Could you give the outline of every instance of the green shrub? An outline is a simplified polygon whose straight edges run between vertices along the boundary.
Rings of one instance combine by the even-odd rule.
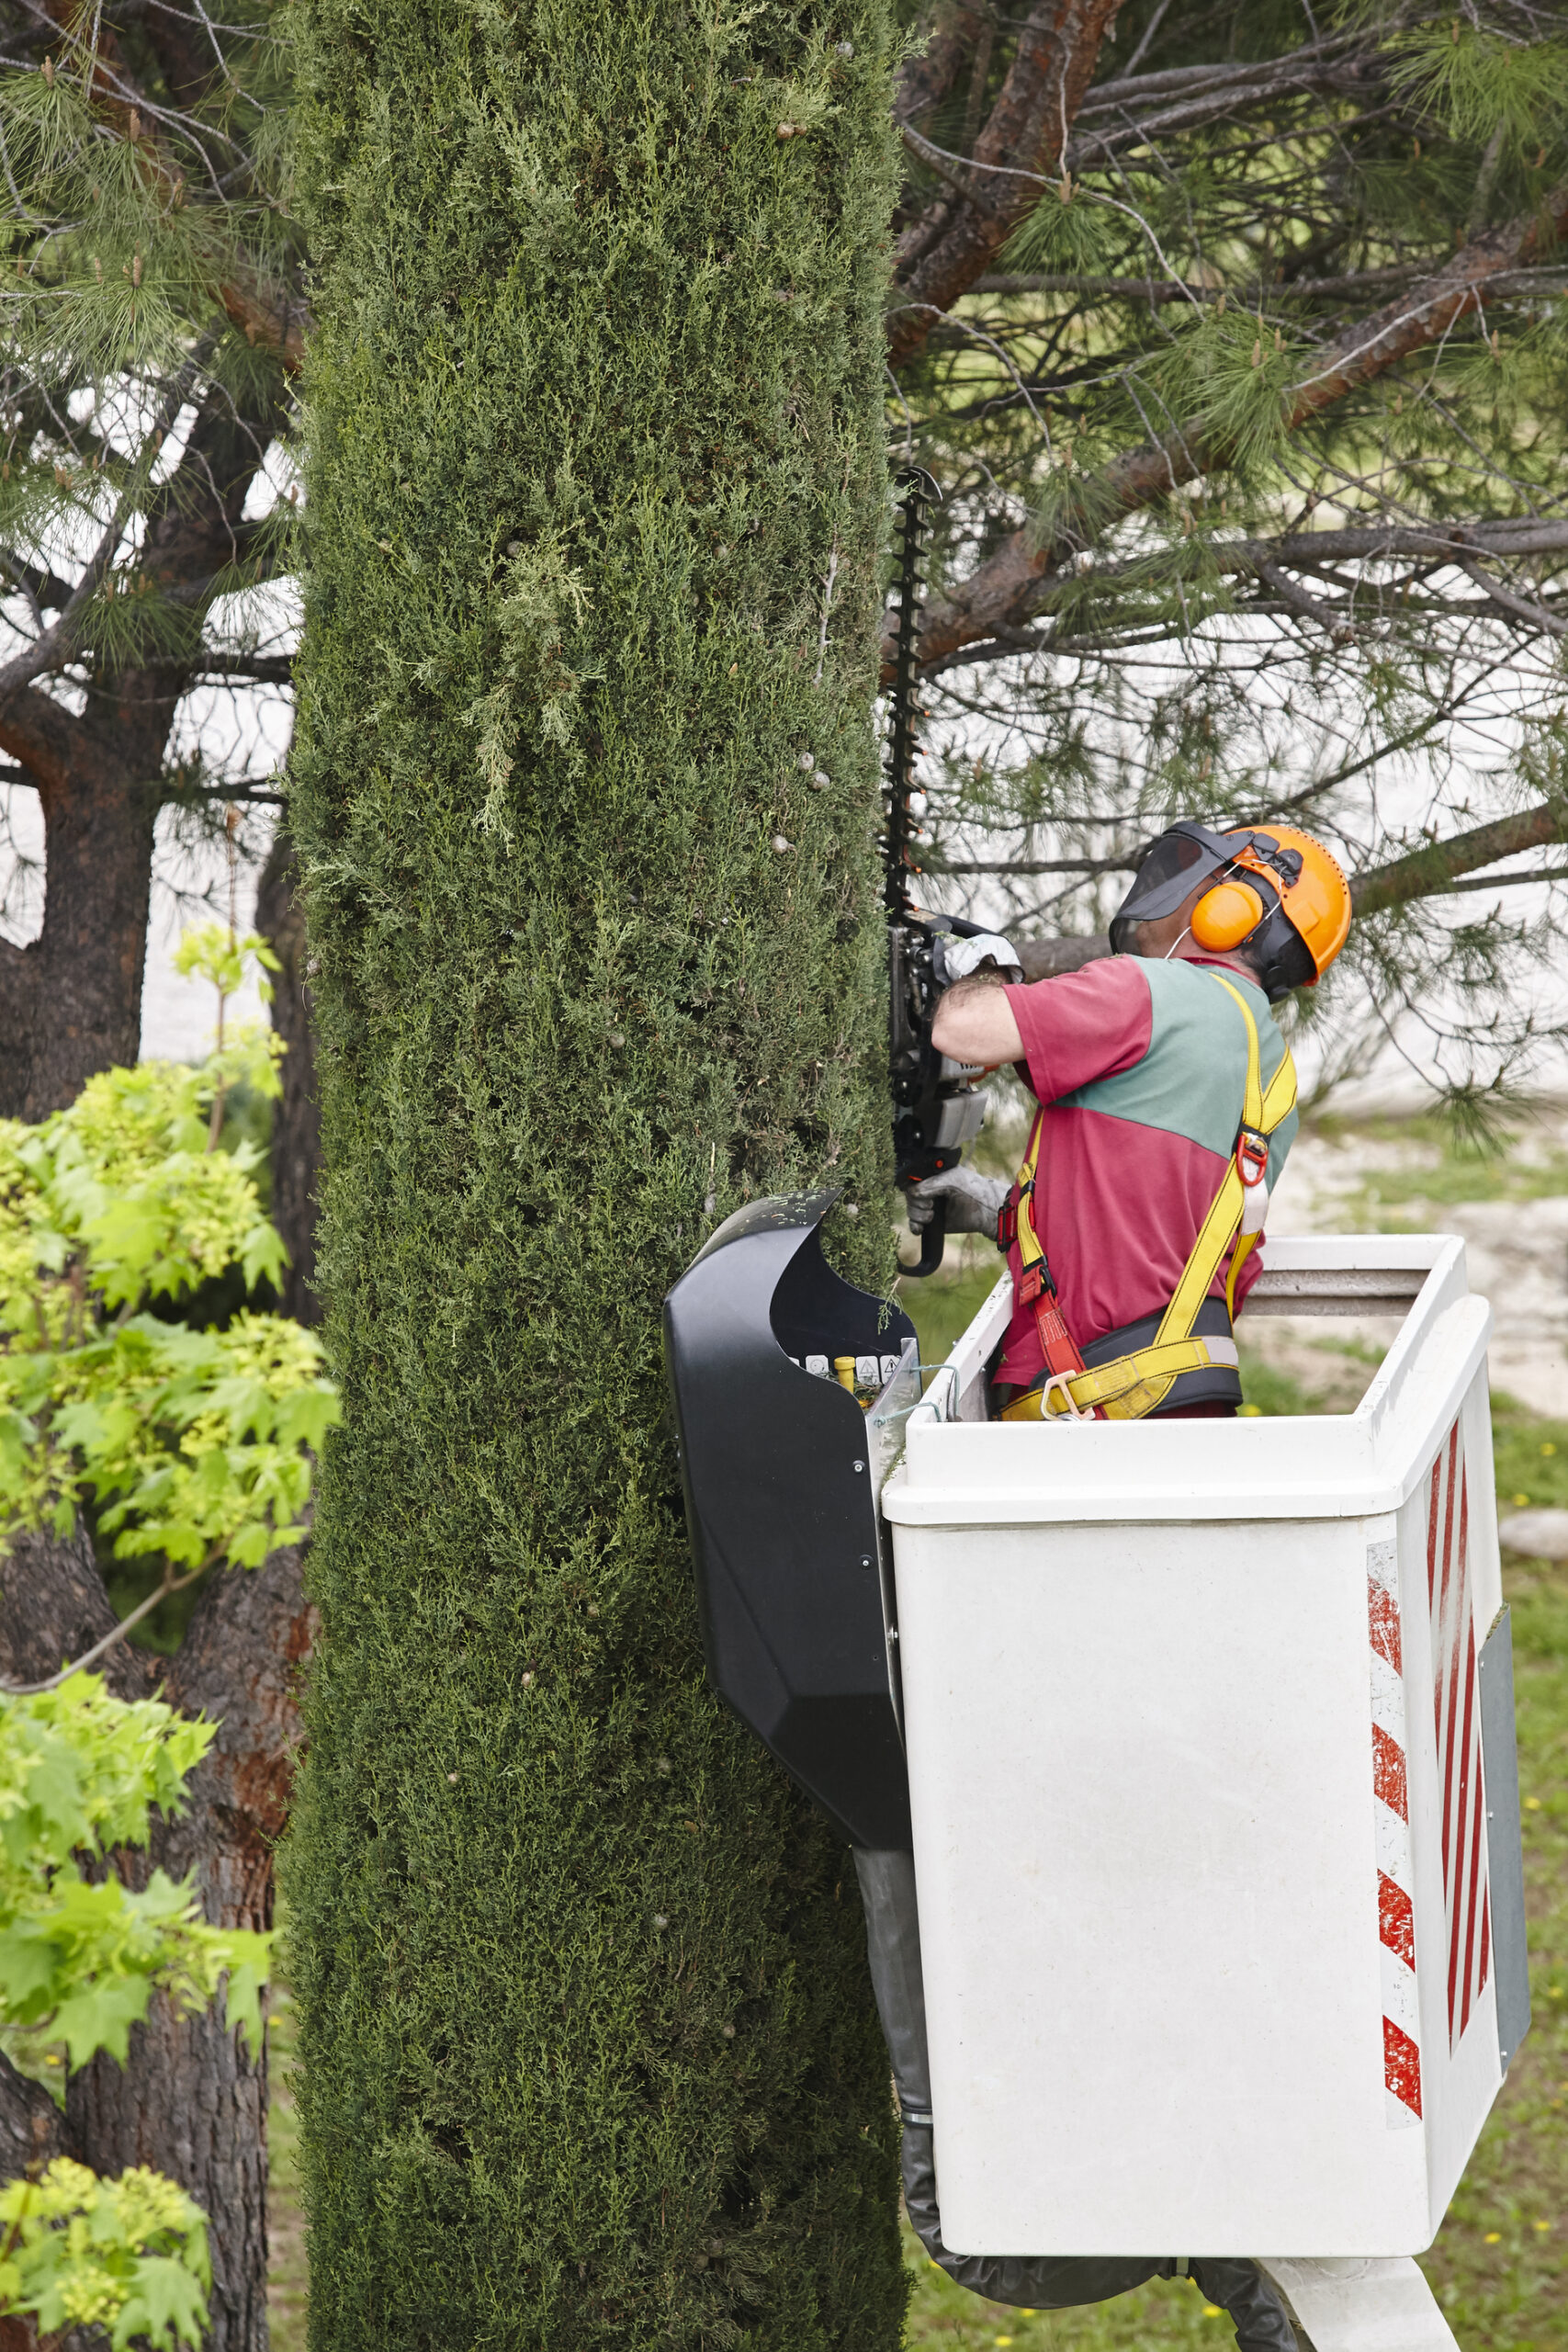
[[[717,1219],[754,1194],[831,1180],[866,1210],[841,1246],[863,1279],[891,1277],[874,692],[880,549],[886,532],[880,312],[890,198],[889,34],[880,0],[731,7],[428,5],[315,0],[305,15],[305,192],[320,267],[312,392],[307,620],[290,820],[306,867],[321,1042],[330,1348],[346,1414],[327,1452],[310,1575],[325,1622],[290,1872],[314,2342],[325,2348],[626,2345],[892,2347],[904,2305],[896,2223],[896,2133],[849,1856],[706,1690],[659,1355],[660,1297]]]
[[[264,1039],[250,1038],[192,1067],[154,1061],[98,1073],[70,1106],[36,1126],[0,1120],[0,1549],[11,1530],[49,1525],[64,1535],[88,1508],[117,1561],[160,1557],[166,1577],[193,1577],[218,1561],[254,1567],[279,1544],[298,1540],[311,1478],[311,1453],[337,1408],[316,1337],[286,1317],[242,1310],[221,1329],[195,1329],[171,1317],[231,1271],[249,1286],[281,1271],[285,1245],[260,1210],[249,1144],[231,1152],[215,1148],[223,1096],[238,1070],[265,1080],[274,1060]]]

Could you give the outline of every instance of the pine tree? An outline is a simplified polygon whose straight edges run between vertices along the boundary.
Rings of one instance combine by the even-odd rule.
[[[676,2345],[893,2347],[905,2295],[896,2231],[896,2132],[849,1855],[706,1689],[658,1351],[660,1298],[715,1223],[748,1198],[828,1178],[843,1185],[845,1262],[874,1283],[890,1273],[874,695],[886,506],[880,334],[891,173],[889,29],[878,0],[776,0],[716,12],[648,0],[604,11],[558,0],[441,12],[419,0],[316,0],[306,15],[305,181],[317,272],[305,638],[289,816],[306,874],[322,1073],[328,1336],[346,1418],[326,1457],[310,1571],[324,1623],[290,1871],[315,2344],[324,2346]]]
[[[43,871],[0,828],[0,922],[27,929],[42,896],[42,929],[25,948],[0,938],[0,1113],[36,1120],[71,1102],[92,1073],[136,1058],[156,821],[165,808],[192,833],[268,788],[254,760],[256,690],[288,684],[288,660],[265,643],[279,619],[265,591],[288,567],[291,506],[267,471],[288,472],[288,382],[300,356],[305,316],[280,149],[287,120],[287,68],[272,0],[242,0],[217,23],[201,8],[80,6],[72,0],[0,0],[0,102],[4,109],[6,297],[0,368],[0,783],[37,792],[44,821]]]
[[[0,919],[9,930],[43,902],[41,932],[27,947],[0,940],[0,1113],[36,1119],[69,1102],[93,1073],[137,1059],[155,832],[165,811],[192,835],[251,796],[258,762],[231,706],[288,683],[288,660],[264,643],[276,618],[265,592],[289,564],[287,436],[305,317],[281,157],[288,74],[269,0],[223,9],[0,0],[0,128],[6,165],[0,418],[0,779],[11,802],[36,791],[45,820],[42,872],[0,834]],[[73,2079],[64,2111],[0,2052],[0,2144],[11,2174],[62,2151],[106,2175],[147,2161],[177,2177],[212,2218],[211,2352],[265,2352],[267,2067],[213,2016],[183,2017],[161,1999],[132,2034],[127,2067],[102,2054]],[[157,1828],[153,1859],[177,1875],[192,1869],[209,1920],[254,1929],[271,1922],[273,1846],[285,1825],[297,1728],[291,1683],[313,1626],[293,1546],[252,1576],[221,1577],[203,1588],[178,1653],[157,1659],[128,1645],[110,1654],[109,1676],[122,1696],[161,1687],[172,1702],[222,1724],[193,1782],[190,1812]],[[18,1535],[0,1530],[0,1677],[28,1681],[93,1647],[117,1623],[89,1533]]]
[[[921,639],[944,769],[932,771],[933,867],[984,880],[1021,926],[1077,934],[1101,928],[1147,838],[1174,812],[1310,823],[1340,842],[1364,920],[1315,1012],[1328,1069],[1355,1068],[1408,1010],[1446,1065],[1459,1107],[1477,1110],[1476,1081],[1524,1068],[1544,1025],[1531,966],[1551,958],[1557,926],[1514,913],[1521,874],[1562,879],[1568,824],[1559,656],[1568,628],[1568,516],[1561,494],[1568,314],[1560,237],[1568,227],[1568,17],[1561,8],[1359,5],[1324,17],[1271,0],[1191,9],[1133,0],[1119,14],[1084,0],[1005,20],[984,0],[938,9],[898,104],[907,164],[890,327],[897,439],[943,483],[942,578]]]

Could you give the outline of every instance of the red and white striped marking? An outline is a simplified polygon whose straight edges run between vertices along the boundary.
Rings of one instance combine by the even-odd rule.
[[[1441,1841],[1448,1948],[1447,1991],[1450,2050],[1457,2049],[1489,1975],[1490,1937],[1477,1658],[1468,1542],[1468,1496],[1463,1452],[1457,1418],[1431,1472],[1427,1534],[1428,1592],[1433,1640],[1435,1720],[1441,1809]]]
[[[1413,1868],[1408,1808],[1405,1713],[1398,1592],[1397,1544],[1392,1539],[1368,1547],[1368,1592],[1371,1645],[1373,1776],[1382,1975],[1386,2124],[1392,2130],[1417,2124],[1422,2116],[1419,2024],[1416,1995]]]

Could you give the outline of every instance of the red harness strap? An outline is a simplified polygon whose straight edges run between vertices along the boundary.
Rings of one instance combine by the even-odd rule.
[[[1016,1238],[1021,1251],[1021,1272],[1016,1295],[1018,1304],[1032,1307],[1047,1374],[1074,1374],[1085,1371],[1084,1359],[1061,1311],[1057,1291],[1035,1229],[1032,1207],[1035,1170],[1041,1141],[1041,1118],[1037,1115],[1027,1153],[1019,1175],[1016,1200],[1006,1203],[998,1219],[998,1247],[1005,1251]]]

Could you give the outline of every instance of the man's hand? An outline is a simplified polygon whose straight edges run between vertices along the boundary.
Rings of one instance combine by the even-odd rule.
[[[1016,953],[1010,943],[998,934],[982,933],[964,938],[944,933],[937,936],[934,944],[933,966],[938,981],[945,989],[985,967],[1000,977],[1021,982],[1024,977]]]
[[[908,1218],[910,1230],[919,1235],[930,1223],[938,1197],[945,1201],[947,1231],[981,1233],[994,1238],[998,1214],[1011,1187],[1008,1179],[987,1176],[961,1165],[936,1174],[913,1186],[907,1194]]]

